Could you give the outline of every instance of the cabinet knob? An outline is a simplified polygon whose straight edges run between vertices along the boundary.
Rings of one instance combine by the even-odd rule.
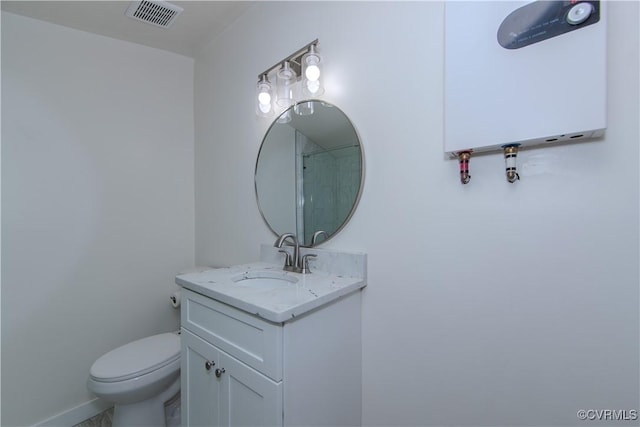
[[[215,374],[217,378],[220,378],[222,374],[226,372],[225,369],[226,368],[219,368],[215,370]]]
[[[215,366],[215,362],[211,361],[206,361],[205,364],[205,369],[208,371],[210,371],[213,366]]]

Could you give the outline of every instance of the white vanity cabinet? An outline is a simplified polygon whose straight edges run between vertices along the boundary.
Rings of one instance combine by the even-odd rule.
[[[193,334],[183,329],[183,375],[182,380],[184,401],[186,405],[182,403],[183,425],[198,426],[240,426],[281,425],[282,382],[275,382],[232,357]]]
[[[313,425],[355,426],[361,424],[361,293],[359,289],[303,314],[282,322],[274,322],[185,288],[182,292],[181,324],[182,328],[182,359],[181,363],[182,387],[182,426],[290,426]]]

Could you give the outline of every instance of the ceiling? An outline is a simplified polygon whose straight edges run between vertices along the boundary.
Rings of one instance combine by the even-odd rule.
[[[64,26],[177,53],[192,58],[205,46],[253,5],[255,1],[184,1],[174,0],[170,2],[185,9],[177,18],[170,28],[162,28],[127,17],[125,13],[131,2],[127,1],[9,1],[1,0],[1,10]]]
[[[328,151],[358,145],[358,137],[348,117],[339,109],[330,104],[319,101],[315,101],[313,115],[302,116],[295,114],[291,114],[292,120],[288,125],[298,130],[317,145]]]

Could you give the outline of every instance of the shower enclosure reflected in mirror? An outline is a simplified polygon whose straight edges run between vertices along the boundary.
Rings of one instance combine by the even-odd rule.
[[[294,231],[301,245],[311,246],[313,235],[321,231],[327,233],[317,236],[316,244],[328,239],[340,231],[348,221],[355,210],[362,190],[364,166],[360,140],[350,120],[339,108],[322,101],[304,101],[285,111],[272,123],[263,140],[256,163],[255,178],[256,197],[260,211],[266,223],[276,235]]]

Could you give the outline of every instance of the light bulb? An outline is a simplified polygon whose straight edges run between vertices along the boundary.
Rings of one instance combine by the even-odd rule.
[[[258,100],[261,105],[269,105],[271,101],[271,97],[269,93],[267,92],[261,92],[258,96]]]
[[[311,95],[315,94],[319,91],[320,87],[320,84],[318,80],[308,80],[306,83],[306,88]]]
[[[306,68],[305,73],[306,78],[310,81],[316,81],[319,79],[320,75],[320,70],[318,66],[314,64],[310,65]]]
[[[321,57],[316,51],[315,45],[311,45],[309,48],[309,52],[303,56],[302,60],[304,80],[303,78],[302,90],[304,94],[311,96],[315,98],[323,94],[324,90],[321,78]]]
[[[272,89],[271,84],[270,84],[266,75],[263,75],[260,79],[257,85],[256,92],[257,90],[257,97],[256,112],[258,116],[264,117],[268,117],[273,114],[272,97],[271,93]]]
[[[260,103],[258,106],[258,107],[260,111],[263,115],[268,115],[271,111],[271,103],[267,103],[267,104]]]

